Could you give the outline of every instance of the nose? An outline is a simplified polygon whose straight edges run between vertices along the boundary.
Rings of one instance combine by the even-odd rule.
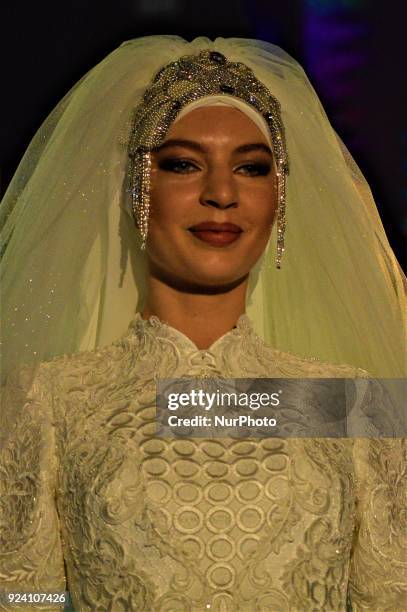
[[[218,166],[207,173],[202,190],[200,200],[201,205],[222,209],[234,208],[238,206],[238,193],[233,174],[229,169],[222,168]]]

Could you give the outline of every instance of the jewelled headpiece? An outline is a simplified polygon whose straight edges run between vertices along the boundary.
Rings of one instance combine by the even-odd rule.
[[[277,249],[276,264],[279,269],[284,248],[285,214],[285,190],[288,161],[281,115],[280,103],[256,77],[251,69],[244,64],[228,61],[224,55],[215,51],[203,51],[197,55],[185,56],[161,68],[144,94],[142,101],[135,110],[129,146],[130,168],[129,173],[133,215],[141,233],[143,250],[146,244],[150,206],[151,151],[162,144],[169,128],[183,107],[200,98],[212,95],[222,95],[233,96],[240,99],[252,107],[264,117],[270,132],[277,169],[278,193],[277,228]]]

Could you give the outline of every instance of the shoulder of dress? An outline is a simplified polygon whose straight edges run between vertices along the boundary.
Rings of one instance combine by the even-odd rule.
[[[283,368],[286,367],[295,371],[297,376],[301,376],[301,372],[308,377],[345,378],[371,378],[371,375],[366,370],[347,364],[338,364],[322,361],[316,358],[310,357],[305,357],[292,353],[276,349],[264,343],[265,351],[270,352],[270,355],[275,363]]]
[[[73,353],[59,355],[45,361],[40,364],[40,371],[53,373],[74,371],[75,370],[84,368],[97,370],[97,368],[103,364],[114,363],[118,361],[128,353],[135,351],[129,338],[133,334],[129,333],[109,345],[89,350],[78,351]]]

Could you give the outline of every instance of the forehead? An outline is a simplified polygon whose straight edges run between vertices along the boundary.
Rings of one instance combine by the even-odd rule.
[[[240,142],[246,141],[261,142],[267,144],[267,140],[265,136],[256,124],[243,112],[236,108],[229,106],[208,106],[193,110],[171,125],[164,141],[174,138],[205,139],[220,138],[224,140]]]

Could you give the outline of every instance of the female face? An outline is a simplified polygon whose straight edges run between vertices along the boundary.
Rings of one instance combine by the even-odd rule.
[[[170,127],[164,142],[153,154],[151,182],[151,214],[147,246],[150,269],[167,282],[182,287],[220,287],[237,283],[246,277],[266,247],[277,205],[276,182],[272,153],[262,132],[245,114],[233,107],[213,106],[196,109],[187,114]]]

